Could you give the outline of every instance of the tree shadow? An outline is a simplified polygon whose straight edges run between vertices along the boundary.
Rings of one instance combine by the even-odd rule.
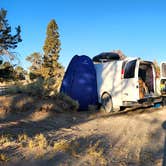
[[[141,149],[139,155],[139,164],[140,166],[145,165],[149,166],[154,165],[161,165],[166,166],[166,134],[164,130],[164,132],[163,134],[162,127],[165,130],[166,130],[166,121],[165,121],[152,132],[148,139],[148,141]],[[155,124],[160,123],[157,119],[155,119],[151,121],[149,121],[150,125],[151,123],[152,129]],[[163,142],[163,138],[164,136],[164,140]],[[148,121],[147,118],[146,121]],[[157,140],[158,142],[155,141]],[[164,147],[163,145],[164,143]]]
[[[164,152],[163,155],[164,153],[163,157],[163,161],[162,165],[165,166],[166,166],[166,122],[165,120],[162,124],[162,128],[163,128],[165,133],[164,146]]]
[[[18,161],[20,166],[23,165],[39,165],[43,166],[50,165],[50,166],[57,165],[79,165],[77,166],[86,165],[111,165],[115,166],[124,165],[140,166],[144,165],[149,166],[153,165],[157,165],[158,160],[162,159],[163,151],[162,147],[150,147],[155,143],[153,139],[157,137],[161,138],[162,134],[162,131],[159,131],[159,128],[156,128],[149,138],[149,142],[141,147],[139,155],[139,160],[136,159],[136,152],[134,146],[129,148],[128,151],[122,151],[123,147],[119,147],[118,143],[124,139],[124,136],[115,136],[113,132],[110,137],[106,134],[92,134],[92,135],[76,137],[74,140],[72,136],[66,139],[69,143],[67,147],[64,151],[60,149],[57,151],[49,151],[42,157],[38,159],[34,159],[27,163],[26,161]],[[156,118],[156,120],[146,121],[152,125],[158,124],[159,122]],[[142,122],[146,120],[142,119]],[[15,164],[18,165],[18,163]],[[164,125],[165,127],[165,122]]]
[[[105,165],[110,162],[109,161],[109,154],[110,142],[107,136],[105,135],[99,134],[95,134],[97,135],[81,136],[80,137],[73,140],[69,140],[68,147],[64,150],[59,149],[58,151],[53,151],[49,152],[42,157],[43,158],[33,160],[29,162],[28,163],[23,161],[16,163],[12,163],[14,166],[18,164],[21,166],[22,165],[38,165],[43,166],[50,165],[48,166],[61,165],[79,165],[77,166],[86,165],[94,165],[92,164],[99,165]]]

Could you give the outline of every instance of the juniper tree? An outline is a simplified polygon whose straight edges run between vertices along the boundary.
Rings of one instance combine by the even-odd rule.
[[[24,67],[18,66],[14,68],[14,76],[13,76],[15,81],[21,80],[25,80],[25,75],[28,73],[22,68]]]
[[[0,67],[0,82],[6,81],[9,80],[13,80],[14,78],[14,69],[12,65],[11,66],[10,62],[4,62]]]
[[[8,20],[6,19],[7,11],[5,9],[1,9],[0,12],[0,55],[4,54],[8,54],[10,56],[13,54],[10,54],[9,49],[14,49],[16,48],[18,43],[22,41],[21,36],[20,37],[21,30],[20,26],[16,27],[16,34],[14,35],[11,34],[11,27],[8,23]]]
[[[48,78],[49,77],[55,77],[57,75],[58,69],[62,68],[58,61],[59,58],[60,46],[61,45],[59,37],[60,37],[58,30],[58,26],[55,21],[54,19],[50,21],[47,27],[47,30],[45,42],[43,48],[44,53],[43,62],[43,66],[45,71],[44,76],[44,77]]]
[[[39,77],[42,75],[42,68],[41,70],[42,66],[42,55],[40,53],[36,52],[32,53],[31,55],[27,56],[26,60],[30,62],[32,64],[29,68],[30,72],[30,74],[34,76],[34,78]]]
[[[47,27],[46,37],[45,42],[43,48],[44,54],[43,58],[42,71],[42,76],[44,77],[46,84],[48,90],[52,91],[52,90],[54,91],[59,89],[62,79],[64,71],[63,67],[62,66],[58,61],[59,58],[60,48],[61,43],[59,38],[60,36],[58,30],[58,26],[55,20],[54,19],[50,21]]]

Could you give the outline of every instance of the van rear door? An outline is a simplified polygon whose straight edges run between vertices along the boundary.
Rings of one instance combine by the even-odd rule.
[[[160,89],[162,96],[163,94],[166,95],[166,62],[162,62],[160,66],[160,72],[161,70],[160,75],[161,73],[160,82]]]
[[[122,87],[122,100],[125,101],[130,101],[137,102],[135,101],[139,100],[139,90],[138,77],[138,73],[139,63],[138,59],[136,59],[132,60],[124,61],[125,65],[122,65],[123,70]]]
[[[166,62],[162,62],[161,65],[160,69],[161,73],[161,79],[166,79]]]

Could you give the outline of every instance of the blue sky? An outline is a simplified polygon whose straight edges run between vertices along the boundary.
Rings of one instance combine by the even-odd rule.
[[[66,67],[70,61],[72,57],[76,54],[80,55],[84,54],[92,57],[102,52],[118,49],[122,50],[127,56],[137,56],[147,60],[153,60],[155,59],[159,62],[166,60],[166,2],[159,0],[39,0],[30,0],[26,1],[20,0],[0,0],[0,7],[8,10],[7,18],[12,26],[14,32],[14,27],[20,25],[22,29],[22,38],[23,40],[15,51],[19,52],[21,64],[26,69],[30,64],[24,58],[34,52],[42,52],[42,49],[46,35],[46,29],[47,25],[51,19],[55,19],[59,27],[60,38],[61,42],[60,62]]]

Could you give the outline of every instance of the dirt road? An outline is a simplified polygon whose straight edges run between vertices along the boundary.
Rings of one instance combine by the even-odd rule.
[[[80,166],[85,165],[100,165],[123,166],[127,165],[134,166],[134,165],[157,166],[166,165],[166,160],[164,156],[166,149],[166,108],[154,109],[155,108],[141,109],[112,115],[100,113],[87,113],[83,112],[77,113],[60,113],[35,110],[32,105],[30,109],[26,112],[9,114],[5,116],[1,114],[0,125],[0,152],[1,158],[0,165],[47,165],[51,166],[56,165],[76,165]],[[7,108],[1,105],[1,113],[6,109],[6,112],[8,112]],[[4,97],[1,101],[6,100]]]

